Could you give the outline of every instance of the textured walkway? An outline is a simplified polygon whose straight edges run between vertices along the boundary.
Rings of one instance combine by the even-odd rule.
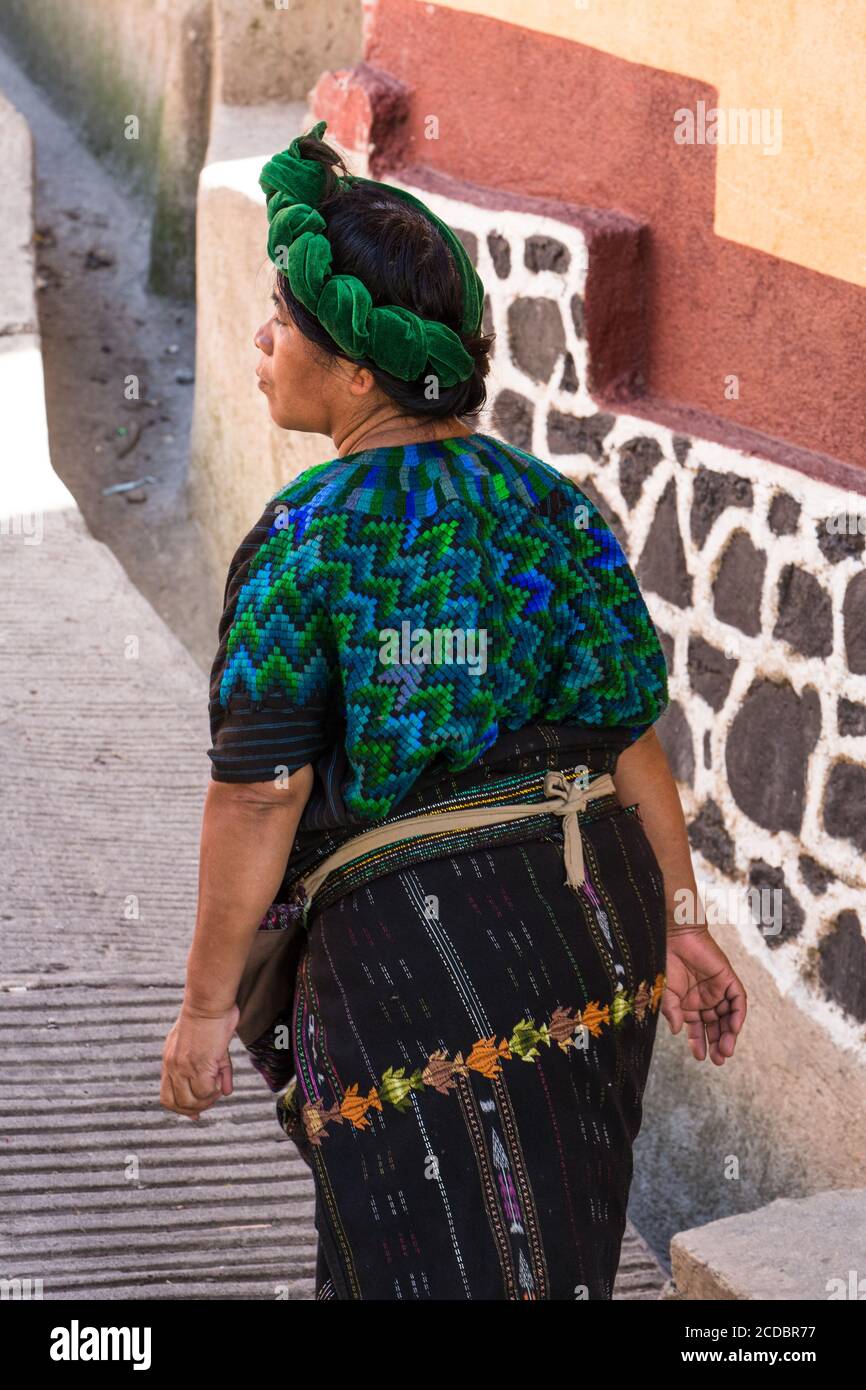
[[[156,1100],[162,1040],[178,1010],[178,983],[134,982],[49,986],[4,998],[0,1014],[4,1055],[2,1203],[11,1206],[3,1223],[3,1273],[42,1278],[45,1298],[311,1298],[315,1253],[312,1186],[307,1169],[280,1134],[268,1094],[241,1057],[236,1073],[236,1091],[195,1124],[165,1112]]]
[[[90,537],[75,510],[45,512],[41,544],[8,534],[0,547],[0,585],[5,596],[0,684],[0,754],[4,767],[7,849],[3,864],[0,1110],[0,1276],[43,1279],[44,1297],[312,1297],[314,1264],[313,1191],[309,1172],[276,1124],[273,1098],[235,1041],[235,1092],[195,1124],[160,1107],[158,1096],[162,1044],[179,1006],[184,964],[196,903],[198,831],[207,776],[206,682],[197,666],[131,584],[111,551]]]

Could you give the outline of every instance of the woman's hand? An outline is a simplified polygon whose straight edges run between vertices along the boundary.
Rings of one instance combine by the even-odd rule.
[[[239,1009],[235,1004],[227,1012],[213,1016],[203,1015],[184,1003],[177,1020],[168,1035],[164,1046],[160,1102],[165,1108],[198,1120],[202,1111],[211,1107],[221,1095],[229,1096],[232,1092],[232,1069],[228,1048],[239,1018]]]
[[[678,1034],[684,1021],[688,1040],[694,1058],[703,1061],[708,1053],[714,1064],[721,1065],[733,1054],[736,1040],[745,1020],[747,1007],[746,991],[727,958],[706,927],[673,928],[669,927],[666,961],[666,987],[660,1008],[674,1034]]]

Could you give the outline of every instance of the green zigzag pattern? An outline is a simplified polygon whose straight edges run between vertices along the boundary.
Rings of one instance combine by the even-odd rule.
[[[469,766],[500,734],[536,720],[627,727],[634,737],[657,718],[668,702],[667,671],[658,636],[625,555],[601,514],[575,485],[543,462],[483,435],[411,448],[367,451],[309,469],[270,501],[277,521],[248,566],[230,629],[219,697],[224,706],[238,692],[257,702],[277,691],[291,710],[325,702],[345,717],[346,750],[353,772],[345,800],[362,820],[385,817],[431,759],[442,754],[454,772]],[[467,663],[387,666],[380,659],[382,629],[401,630],[405,621],[414,629],[448,628],[487,632],[487,670],[473,676]],[[589,525],[574,526],[574,507],[586,507]]]

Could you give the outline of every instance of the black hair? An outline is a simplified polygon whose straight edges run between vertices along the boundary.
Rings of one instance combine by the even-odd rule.
[[[445,239],[424,214],[382,188],[365,184],[344,185],[336,170],[348,171],[339,153],[319,139],[307,136],[298,141],[302,157],[320,162],[326,169],[324,192],[317,206],[327,223],[327,235],[332,251],[332,272],[356,275],[369,290],[374,305],[395,304],[411,310],[420,316],[442,322],[455,331],[476,364],[471,377],[448,388],[440,386],[436,399],[426,397],[427,368],[414,383],[389,374],[367,357],[347,359],[370,370],[378,386],[407,414],[434,419],[458,417],[475,423],[487,400],[484,380],[490,369],[489,354],[495,335],[462,333],[463,297],[461,275]],[[331,357],[347,357],[313,314],[293,295],[287,276],[279,269],[276,273],[277,291],[295,325],[306,338]]]

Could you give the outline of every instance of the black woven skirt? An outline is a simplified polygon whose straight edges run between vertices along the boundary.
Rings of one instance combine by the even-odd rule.
[[[618,1266],[645,1088],[664,986],[665,932],[663,877],[635,806],[624,807],[609,794],[580,814],[587,881],[577,893],[565,884],[561,821],[541,815],[499,838],[488,828],[467,845],[403,849],[411,862],[356,867],[331,888],[310,922],[297,976],[292,1015],[295,1082],[276,1104],[280,1122],[309,1165],[315,1182],[318,1255],[315,1298],[401,1300],[610,1299]],[[541,795],[540,779],[521,778],[522,795]]]

